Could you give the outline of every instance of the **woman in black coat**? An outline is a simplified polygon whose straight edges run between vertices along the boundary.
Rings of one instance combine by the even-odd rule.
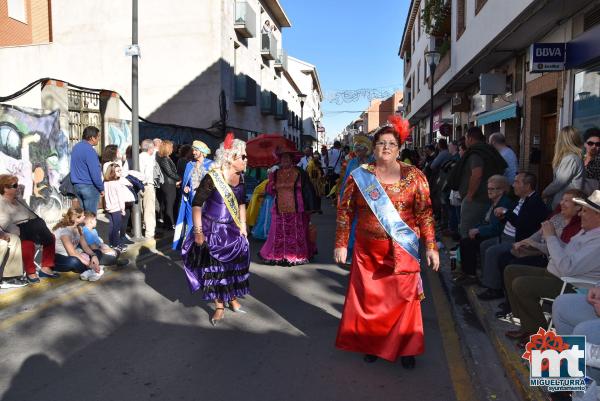
[[[161,170],[164,177],[164,183],[162,183],[159,190],[161,195],[160,198],[161,206],[160,208],[165,227],[174,228],[175,223],[174,214],[174,206],[176,197],[177,187],[181,181],[181,177],[178,175],[176,167],[170,156],[173,151],[173,142],[169,140],[163,140],[157,156],[157,162]]]

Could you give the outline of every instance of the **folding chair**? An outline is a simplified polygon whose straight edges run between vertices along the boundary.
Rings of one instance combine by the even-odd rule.
[[[570,285],[576,289],[588,289],[594,287],[596,283],[596,281],[588,279],[569,277],[561,277],[563,284],[560,292],[557,297],[563,294],[566,289],[567,285]],[[551,313],[544,313],[549,323],[548,326],[548,330],[551,330],[553,326],[552,316]],[[551,306],[556,298],[540,298],[540,306],[543,306],[544,302],[548,302]]]

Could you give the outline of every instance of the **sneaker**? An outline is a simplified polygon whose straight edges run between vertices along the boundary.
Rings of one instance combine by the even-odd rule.
[[[509,312],[503,315],[499,313],[496,314],[496,318],[501,321],[509,323],[518,326],[520,326],[520,319],[515,317],[514,316],[512,312]]]
[[[97,273],[92,270],[88,270],[92,272],[91,273],[89,276],[88,281],[93,282],[97,281],[103,276],[104,272],[104,270],[102,269]]]
[[[129,264],[129,260],[127,259],[117,259],[116,264],[116,266],[120,267],[125,266]]]
[[[89,269],[84,272],[80,274],[80,279],[85,281],[89,281],[91,274],[92,276],[93,270]]]
[[[116,246],[112,249],[114,249],[120,253],[126,252],[127,248],[127,245],[123,244],[121,244]]]
[[[126,234],[125,233],[125,237],[124,235],[125,239],[128,239],[126,240],[131,241],[133,244],[132,237],[130,235]]]
[[[24,280],[21,278],[14,277],[12,278],[3,279],[0,283],[0,289],[18,288],[26,286],[28,284],[26,280]]]

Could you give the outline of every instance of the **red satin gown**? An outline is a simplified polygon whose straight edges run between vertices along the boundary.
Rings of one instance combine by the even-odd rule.
[[[351,175],[347,181],[337,214],[336,248],[347,247],[350,230],[355,215],[358,219],[349,286],[335,345],[340,349],[374,355],[393,362],[400,356],[412,356],[424,353],[424,336],[420,301],[423,297],[419,266],[404,267],[394,259],[394,243],[373,214]],[[427,181],[421,170],[401,162],[401,177],[396,184],[381,184],[406,224],[414,230],[428,249],[436,249],[435,230]],[[370,164],[367,171],[374,172],[374,164]]]

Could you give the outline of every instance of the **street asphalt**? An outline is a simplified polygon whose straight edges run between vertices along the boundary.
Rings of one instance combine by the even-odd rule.
[[[4,401],[217,400],[389,400],[456,401],[482,399],[505,399],[478,393],[477,379],[472,380],[473,368],[464,357],[446,297],[436,274],[424,273],[426,296],[423,305],[427,352],[417,358],[416,370],[404,370],[399,363],[380,361],[366,365],[361,355],[337,350],[334,344],[348,279],[348,271],[332,263],[335,218],[331,207],[312,219],[318,228],[319,254],[311,265],[291,267],[267,266],[252,262],[251,295],[241,301],[249,314],[239,314],[228,310],[222,323],[213,328],[208,320],[214,308],[189,291],[178,254],[143,249],[127,268],[109,272],[101,281],[90,283],[74,279],[65,285],[45,291],[0,309],[0,399]],[[252,241],[253,258],[261,247],[260,242]]]

